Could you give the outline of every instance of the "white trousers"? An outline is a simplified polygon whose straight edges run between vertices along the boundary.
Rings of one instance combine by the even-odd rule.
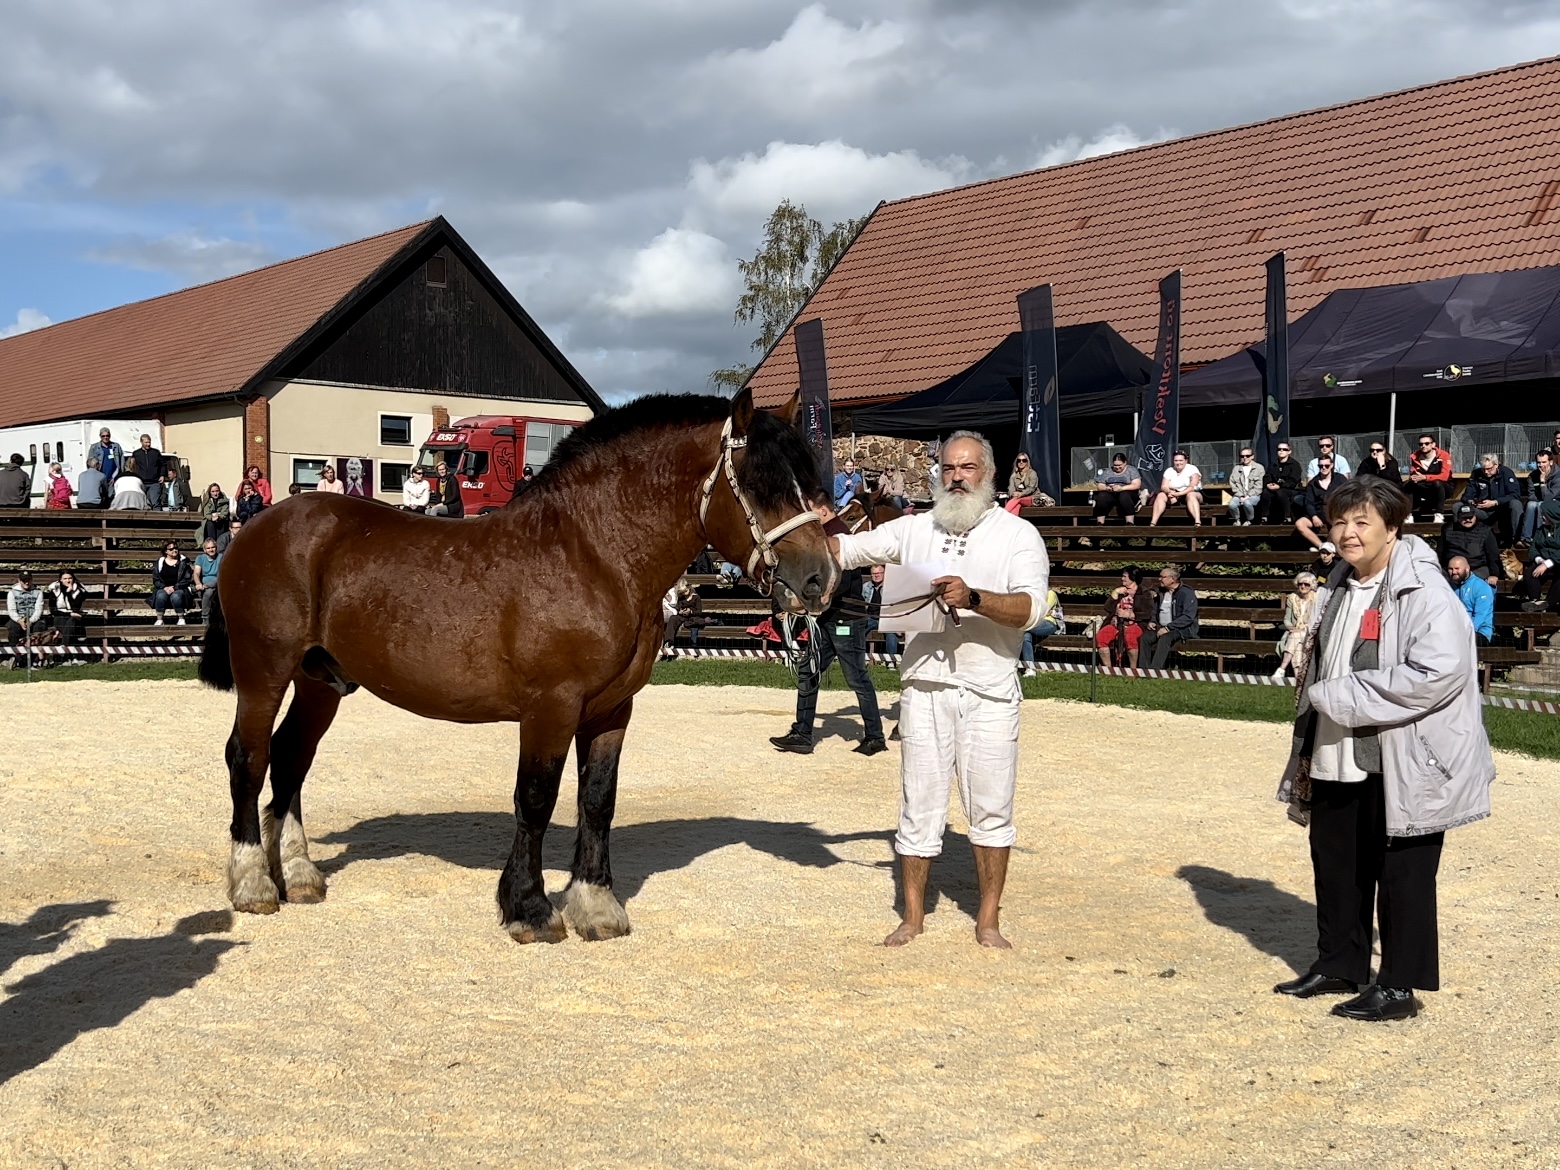
[[[1020,700],[995,699],[958,686],[910,682],[902,690],[899,729],[902,741],[902,800],[895,849],[899,855],[930,858],[940,855],[952,780],[957,774],[961,801],[968,823],[971,844],[988,847],[1010,847],[1015,839],[1012,816],[1015,789]]]

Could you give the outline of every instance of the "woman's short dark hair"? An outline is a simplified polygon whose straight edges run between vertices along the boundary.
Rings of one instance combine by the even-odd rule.
[[[1122,573],[1135,583],[1141,584],[1144,576],[1143,568],[1135,565],[1130,565],[1123,568]]]
[[[1358,508],[1367,507],[1378,515],[1389,529],[1400,530],[1412,507],[1409,497],[1396,485],[1374,476],[1364,476],[1347,480],[1331,492],[1326,498],[1326,517],[1329,524],[1336,523]]]

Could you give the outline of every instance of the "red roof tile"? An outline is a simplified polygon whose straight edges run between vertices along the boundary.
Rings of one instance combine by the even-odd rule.
[[[1159,278],[1178,266],[1184,271],[1182,360],[1195,364],[1222,357],[1262,335],[1264,260],[1281,249],[1289,255],[1289,315],[1303,314],[1332,290],[1554,264],[1560,252],[1560,57],[883,204],[797,318],[825,320],[831,398],[838,403],[880,400],[918,391],[969,365],[1017,327],[1015,296],[1034,284],[1053,282],[1059,325],[1105,319],[1142,350],[1153,351]],[[798,384],[793,340],[787,332],[750,380],[761,405],[775,405]]]
[[[234,393],[430,226],[421,223],[221,280],[71,320],[0,341],[0,426],[71,417],[97,417]]]

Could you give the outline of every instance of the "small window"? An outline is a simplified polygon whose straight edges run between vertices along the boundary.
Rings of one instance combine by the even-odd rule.
[[[311,488],[319,482],[327,462],[325,459],[292,459],[292,482],[299,484],[306,488]]]
[[[411,464],[381,462],[379,466],[380,478],[380,493],[397,493],[402,491],[404,484],[409,477],[411,468]]]
[[[446,258],[442,255],[435,255],[428,260],[425,267],[425,280],[428,285],[436,287],[445,287],[447,282],[447,265]]]
[[[380,414],[380,444],[387,446],[410,446],[412,442],[411,428],[412,420],[410,416]]]

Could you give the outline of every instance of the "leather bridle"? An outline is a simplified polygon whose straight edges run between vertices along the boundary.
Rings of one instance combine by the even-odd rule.
[[[732,437],[732,419],[728,417],[722,431],[720,457],[702,484],[698,513],[699,524],[708,544],[708,534],[705,525],[710,504],[716,485],[723,471],[733,497],[744,513],[754,545],[745,567],[746,574],[766,597],[771,592],[779,559],[774,546],[783,537],[809,523],[821,523],[820,517],[813,511],[803,497],[799,486],[795,489],[801,512],[766,531],[761,523],[756,509],[738,482],[732,452],[747,447],[747,437],[737,438]],[[762,576],[756,571],[761,560],[765,568]]]

